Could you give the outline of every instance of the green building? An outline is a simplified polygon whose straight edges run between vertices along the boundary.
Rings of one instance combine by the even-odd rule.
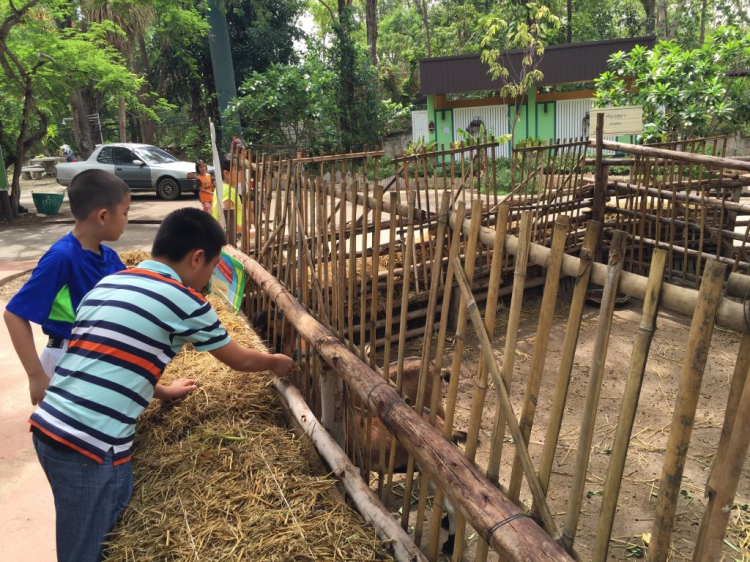
[[[439,148],[448,148],[452,142],[460,141],[459,128],[474,133],[482,124],[487,133],[497,137],[510,133],[516,110],[520,114],[515,128],[514,143],[531,137],[545,142],[586,137],[589,133],[589,114],[594,96],[593,81],[606,71],[609,57],[619,51],[629,52],[636,44],[651,48],[656,42],[655,36],[594,42],[558,45],[547,47],[539,67],[544,76],[542,81],[530,89],[522,99],[506,99],[494,95],[503,85],[503,79],[492,80],[486,64],[482,63],[479,54],[420,59],[421,92],[427,96],[427,109],[412,112],[412,133],[414,140],[427,139],[436,142]],[[501,62],[508,70],[521,67],[522,51],[507,51],[501,55]],[[500,155],[509,156],[510,142],[501,147]],[[481,94],[470,99],[460,95],[469,92]],[[629,136],[619,139],[631,143],[633,138]]]

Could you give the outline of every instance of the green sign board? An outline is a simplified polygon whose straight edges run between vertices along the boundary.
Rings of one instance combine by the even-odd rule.
[[[9,189],[8,182],[4,162],[4,158],[1,147],[0,149],[0,191],[6,191]]]

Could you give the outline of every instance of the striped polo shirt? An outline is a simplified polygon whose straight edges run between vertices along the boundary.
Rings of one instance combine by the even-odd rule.
[[[166,366],[188,341],[199,351],[208,351],[229,344],[230,338],[211,306],[201,294],[182,283],[176,272],[162,263],[148,259],[137,267],[105,277],[82,301],[73,327],[68,349],[59,362],[44,399],[30,418],[30,423],[48,436],[99,462],[111,448],[116,465],[130,460],[136,419],[153,398],[154,389]]]

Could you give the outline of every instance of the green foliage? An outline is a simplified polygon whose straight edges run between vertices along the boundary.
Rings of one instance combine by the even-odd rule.
[[[726,75],[750,64],[750,34],[733,27],[721,27],[698,49],[683,49],[673,41],[662,41],[651,50],[638,46],[629,53],[618,52],[609,59],[610,71],[604,73],[597,81],[596,106],[601,107],[632,105],[642,105],[644,109],[643,139],[647,142],[737,132],[750,123],[750,94],[744,79]],[[632,88],[627,84],[632,79]]]
[[[296,150],[303,147],[312,152],[328,152],[338,146],[337,119],[338,111],[334,94],[336,75],[321,62],[316,50],[299,66],[272,64],[264,73],[254,72],[245,80],[240,89],[240,95],[230,111],[238,116],[245,125],[244,136],[249,141],[264,144],[279,144]]]
[[[382,123],[380,111],[380,102],[382,95],[373,69],[365,52],[352,36],[358,27],[351,7],[346,7],[339,15],[339,20],[333,24],[334,39],[329,54],[331,68],[337,77],[335,89],[341,147],[347,151],[359,150],[367,146],[371,147],[378,144],[382,133]]]
[[[1,54],[4,86],[0,91],[0,104],[3,109],[3,118],[0,124],[0,141],[8,161],[23,156],[17,152],[17,141],[23,127],[27,127],[28,133],[41,132],[39,140],[45,139],[44,130],[48,123],[57,123],[70,114],[68,95],[81,85],[93,83],[95,92],[106,101],[121,96],[134,98],[143,81],[128,70],[120,54],[107,40],[108,34],[118,33],[118,29],[112,22],[79,24],[80,13],[69,2],[62,0],[43,0],[12,4],[5,0],[0,0],[0,20],[4,20],[14,13],[20,14],[17,24],[11,27],[5,43],[9,52]],[[31,110],[24,119],[22,109],[25,101]],[[58,143],[50,141],[52,146]]]

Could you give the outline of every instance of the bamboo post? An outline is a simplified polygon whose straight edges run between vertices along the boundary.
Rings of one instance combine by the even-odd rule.
[[[407,221],[407,234],[406,247],[403,251],[404,261],[403,266],[404,274],[402,282],[402,287],[399,334],[397,357],[397,369],[396,390],[400,393],[402,389],[404,361],[406,344],[407,320],[411,267],[414,256],[414,218],[413,213],[416,191],[410,191],[407,195],[407,202],[410,212]],[[409,478],[405,484],[404,501],[401,520],[402,527],[407,530],[410,511],[411,489],[411,479]],[[396,440],[392,440],[389,470],[392,474],[394,468]],[[415,270],[415,280],[418,275]],[[383,369],[387,369],[387,364]]]
[[[389,251],[388,264],[389,274],[387,280],[386,315],[385,340],[384,344],[383,359],[384,363],[383,374],[384,379],[388,378],[388,371],[390,363],[391,351],[391,342],[393,330],[393,319],[394,285],[395,281],[393,273],[395,266],[396,228],[397,220],[398,216],[392,212],[389,215],[390,222],[389,233]],[[386,476],[387,479],[384,488],[381,483],[381,498],[385,503],[390,496],[392,483],[392,471],[387,471]],[[385,439],[381,440],[380,460],[379,467],[385,467]],[[391,192],[390,197],[391,209],[395,209],[399,202],[399,197],[397,192]]]
[[[426,320],[422,354],[422,363],[420,372],[419,387],[416,402],[416,412],[422,412],[425,398],[426,381],[430,362],[432,339],[437,309],[437,301],[440,289],[444,287],[440,283],[443,259],[435,259],[432,263],[432,283],[430,290]],[[444,190],[438,216],[438,225],[435,239],[435,256],[442,256],[445,245],[448,217],[450,210],[450,195]],[[420,545],[423,531],[424,515],[428,491],[428,476],[422,475],[417,517],[414,534],[415,544]],[[433,403],[437,404],[442,398],[440,390],[440,367],[434,364],[432,386],[432,394],[430,398],[431,410]]]
[[[364,196],[363,201],[362,241],[361,246],[361,262],[362,266],[360,290],[360,328],[359,333],[360,349],[363,359],[366,342],[366,333],[367,325],[366,321],[367,311],[367,295],[366,291],[367,283],[367,270],[366,266],[367,260],[367,250],[368,246],[367,241],[368,234],[369,216],[368,196],[369,192],[369,183],[366,177],[363,183]],[[375,245],[373,240],[373,266],[371,269],[371,284],[377,279],[377,270],[375,266]],[[373,298],[375,292],[373,290]]]
[[[667,254],[666,250],[656,250],[652,256],[646,297],[644,301],[642,317],[632,350],[627,379],[622,402],[607,475],[592,556],[592,561],[597,562],[606,560],[626,459],[650,347],[656,328],[656,321],[663,284]]]
[[[704,559],[708,528],[712,523],[713,509],[717,496],[716,490],[724,486],[724,482],[719,475],[722,467],[727,458],[727,449],[740,405],[740,401],[750,369],[750,333],[744,333],[740,342],[737,359],[730,386],[722,431],[711,471],[706,484],[707,506],[704,512],[692,559],[697,562]],[[729,287],[734,274],[730,274],[730,280],[727,284],[727,293],[731,294]]]
[[[580,264],[569,312],[568,323],[562,351],[553,401],[550,411],[550,417],[539,467],[539,475],[540,483],[546,495],[551,475],[553,462],[560,431],[580,329],[586,295],[592,270],[592,261],[602,225],[592,220],[588,221],[583,245],[580,256]]]
[[[502,376],[506,389],[510,393],[516,350],[521,310],[526,279],[530,240],[533,218],[530,211],[523,211],[521,219],[518,251],[514,271],[513,289],[506,336],[506,340],[503,357]],[[499,468],[502,452],[507,412],[502,408],[497,408],[495,417],[493,441],[488,462],[487,476],[490,481],[498,485]]]
[[[573,479],[569,493],[566,517],[563,529],[563,544],[568,552],[572,551],[579,519],[590,455],[591,446],[607,351],[616,295],[623,263],[626,239],[625,232],[614,231],[608,262],[607,277],[604,287],[595,344],[592,359],[585,405],[583,412]]]
[[[533,218],[531,211],[523,211],[521,215],[520,226],[512,290],[511,303],[508,315],[508,324],[506,332],[506,341],[504,349],[502,371],[502,379],[508,394],[510,394],[515,358],[515,354],[522,303],[526,280],[526,272],[528,263],[532,222]],[[511,413],[498,405],[496,409],[486,476],[495,486],[499,486],[499,471],[505,433],[506,417]],[[489,544],[485,541],[480,539],[477,546],[475,558],[478,562],[484,562],[487,557]]]
[[[519,424],[524,441],[528,445],[533,424],[552,326],[552,321],[556,304],[559,285],[561,264],[567,237],[569,225],[569,218],[564,215],[560,215],[555,222],[550,255],[548,265],[536,336],[534,342],[530,371],[527,381],[526,397],[524,403]],[[513,464],[508,490],[508,497],[514,501],[518,501],[522,480],[522,467],[520,461],[520,455],[516,453]]]
[[[502,278],[502,269],[505,234],[507,230],[509,206],[503,203],[498,210],[498,219],[495,230],[494,249],[490,272],[489,289],[485,306],[485,317],[484,324],[488,334],[494,337],[494,330],[497,311],[497,305]],[[464,457],[474,464],[478,444],[478,440],[488,383],[488,369],[484,355],[480,355],[470,413]],[[454,555],[458,555],[462,552],[465,527],[465,519],[459,515],[456,520]]]
[[[466,300],[466,310],[471,319],[476,333],[480,341],[480,348],[494,380],[498,398],[503,408],[509,415],[507,416],[508,426],[521,460],[533,496],[538,504],[544,526],[553,540],[559,541],[560,537],[540,485],[518,423],[515,416],[509,396],[493,354],[491,342],[484,327],[478,308],[471,292],[470,282],[461,268],[458,258],[453,258],[456,275],[462,294]]]
[[[592,219],[597,222],[604,223],[604,209],[606,189],[606,185],[604,182],[604,170],[602,162],[603,145],[604,117],[603,112],[597,113],[596,128],[595,183],[595,189],[593,205],[593,214]],[[601,244],[598,244],[595,257],[595,261],[600,261],[600,254]]]
[[[356,246],[356,224],[355,220],[357,209],[357,197],[358,183],[356,179],[350,185],[352,195],[352,209],[350,225],[349,242],[348,269],[349,274],[347,295],[348,303],[348,313],[347,318],[349,345],[351,351],[355,349],[354,342],[354,308],[356,281],[356,255],[357,251]],[[342,204],[343,214],[345,215],[347,206],[346,199],[342,199]]]
[[[446,288],[453,286],[454,269],[452,260],[449,260],[446,271],[440,321],[434,363],[436,369],[441,369],[444,363],[444,355],[449,314],[453,291]],[[434,500],[430,521],[431,533],[428,548],[428,557],[432,560],[436,560],[437,556],[439,530],[438,526],[442,512],[436,508],[436,503]],[[453,229],[451,234],[449,254],[450,258],[459,256],[461,245],[461,229]],[[456,205],[456,220],[462,222],[465,214],[465,204],[460,200]],[[435,407],[437,405],[434,401],[431,405],[429,421],[430,425],[436,425],[437,415]],[[454,207],[454,199],[452,198],[450,207]],[[424,482],[425,487],[428,482]]]
[[[345,306],[347,286],[346,279],[347,275],[346,264],[346,225],[345,170],[342,176],[342,181],[341,198],[336,208],[339,212],[338,247],[339,252],[338,259],[338,297],[339,331],[338,336],[342,341],[346,341],[346,328],[345,324],[346,314]],[[336,170],[334,165],[331,170]]]
[[[720,301],[726,266],[712,260],[708,260],[705,268],[698,299],[690,330],[685,358],[683,364],[666,451],[666,456],[662,471],[656,512],[652,529],[652,538],[647,555],[648,562],[662,562],[668,559],[672,530],[688,448],[693,426],[700,390],[718,305]]]
[[[709,501],[705,511],[693,560],[698,561],[712,561],[720,559],[722,546],[737,489],[750,443],[750,434],[747,430],[750,425],[750,384],[746,383],[750,361],[750,334],[744,334],[740,347],[740,356],[737,362],[730,392],[730,404],[727,409],[727,416],[725,420],[725,428],[728,432],[722,431],[722,438],[707,485]],[[735,400],[731,392],[741,385],[734,383],[735,379],[744,383]],[[732,422],[728,429],[726,421],[730,416],[730,406],[732,410]]]
[[[376,202],[374,210],[374,227],[372,249],[372,278],[370,320],[370,346],[371,350],[370,365],[374,367],[376,365],[375,356],[375,351],[377,336],[378,293],[376,285],[379,271],[379,264],[381,241],[381,231],[383,190],[381,186],[377,184],[377,177],[376,175],[375,192],[375,196]],[[377,159],[375,165],[377,171]]]

